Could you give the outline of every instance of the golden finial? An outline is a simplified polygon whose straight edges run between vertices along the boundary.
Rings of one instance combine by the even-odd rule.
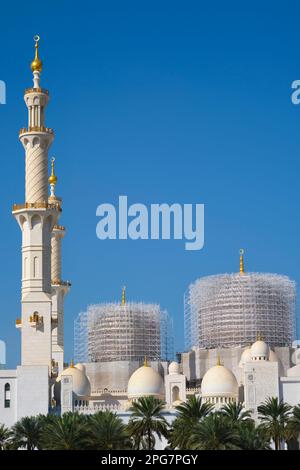
[[[147,356],[144,357],[144,362],[143,366],[145,367],[149,367],[148,360],[147,361]]]
[[[264,337],[261,332],[258,332],[257,335],[256,340],[259,341],[264,341]]]
[[[40,38],[37,34],[35,37],[34,35],[35,47],[35,57],[31,64],[31,70],[34,72],[38,71],[39,72],[43,71],[42,70],[42,62],[39,58],[38,47],[39,49],[39,42]]]
[[[245,273],[244,268],[244,249],[240,249],[239,251],[240,257],[240,274],[244,274]]]
[[[123,286],[122,289],[122,297],[121,304],[124,305],[126,304],[126,286]]]
[[[54,165],[55,159],[56,158],[52,157],[51,162],[51,174],[49,178],[49,184],[51,184],[56,185],[57,181],[57,176],[55,174],[54,169]]]
[[[70,366],[70,368],[74,368],[74,363],[73,359],[71,359]]]
[[[216,365],[219,366],[223,365],[221,363],[220,354],[218,351],[217,357],[217,361]]]

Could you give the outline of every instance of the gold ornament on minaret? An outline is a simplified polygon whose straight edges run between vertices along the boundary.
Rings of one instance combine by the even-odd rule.
[[[245,273],[244,266],[244,249],[240,249],[239,251],[240,257],[240,274],[244,274]]]
[[[126,303],[126,288],[124,285],[122,288],[122,294],[121,305],[125,305]]]
[[[35,37],[34,35],[35,47],[35,57],[33,61],[31,63],[31,68],[32,72],[41,72],[42,70],[42,62],[39,57],[39,42],[40,38],[37,34]]]
[[[55,161],[55,157],[52,157],[51,162],[51,174],[49,178],[49,184],[51,185],[53,185],[51,184],[56,185],[57,181],[57,176],[55,175],[54,166]]]

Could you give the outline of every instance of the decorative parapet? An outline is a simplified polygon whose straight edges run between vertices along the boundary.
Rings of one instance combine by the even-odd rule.
[[[72,287],[71,286],[71,282],[69,281],[65,281],[54,279],[55,280],[51,280],[51,285],[58,286]]]
[[[100,411],[119,411],[123,409],[124,409],[121,404],[98,404],[92,405],[88,404],[90,405],[78,405],[74,407],[74,412],[77,412],[81,414],[94,414]]]
[[[187,394],[191,394],[200,393],[200,388],[195,387],[193,388],[187,388],[186,391]]]
[[[65,231],[65,227],[60,225],[55,225],[53,228],[53,230]]]
[[[56,209],[60,211],[62,210],[59,203],[54,203],[43,202],[29,203],[27,202],[23,204],[13,204],[12,211],[14,212],[25,209],[38,209],[42,208],[51,209]]]
[[[49,91],[47,89],[39,88],[27,88],[24,93],[25,95],[31,93],[42,93],[48,95],[49,95]]]
[[[122,396],[126,395],[127,397],[127,390],[125,389],[109,389],[105,388],[103,389],[98,389],[94,390],[91,392],[91,396],[95,396],[108,395],[106,394],[117,396]]]
[[[42,132],[47,133],[52,135],[54,134],[54,130],[51,128],[46,127],[42,126],[32,126],[34,127],[22,128],[21,128],[19,132],[19,136],[31,132]]]

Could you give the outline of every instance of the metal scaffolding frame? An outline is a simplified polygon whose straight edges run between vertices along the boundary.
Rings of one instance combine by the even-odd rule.
[[[159,305],[129,302],[124,304],[112,303],[89,305],[87,312],[79,314],[74,324],[74,350],[76,362],[101,362],[143,360],[145,356],[151,361],[160,360],[172,360],[174,356],[174,347],[173,324],[171,319],[166,310],[161,310]]]
[[[214,348],[229,348],[239,346],[247,346],[255,341],[258,333],[262,334],[265,340],[271,347],[291,345],[296,333],[295,306],[295,283],[286,276],[266,273],[232,273],[205,277],[199,279],[190,285],[185,294],[184,299],[185,334],[185,347],[188,351],[193,347],[197,347],[209,349]]]

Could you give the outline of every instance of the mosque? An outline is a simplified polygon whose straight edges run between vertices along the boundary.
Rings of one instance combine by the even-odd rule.
[[[14,370],[0,369],[0,422],[10,427],[22,417],[52,413],[61,414],[71,411],[90,415],[100,410],[113,410],[127,423],[130,416],[130,404],[142,396],[154,396],[165,401],[165,416],[170,423],[176,415],[176,406],[192,395],[201,396],[203,400],[213,403],[216,409],[230,402],[242,402],[246,409],[252,410],[253,416],[257,420],[257,406],[268,397],[280,397],[292,406],[300,402],[300,350],[290,344],[271,344],[258,333],[250,345],[243,344],[239,347],[225,348],[214,343],[214,336],[210,348],[204,349],[201,344],[194,344],[189,352],[183,353],[179,362],[144,359],[143,364],[136,362],[134,370],[128,371],[128,379],[121,385],[104,379],[100,372],[97,380],[93,379],[91,365],[84,363],[71,364],[65,369],[63,324],[64,316],[64,299],[71,287],[70,282],[62,280],[61,243],[66,229],[59,224],[62,208],[62,200],[56,194],[57,178],[55,174],[54,159],[51,160],[51,173],[48,179],[48,151],[54,139],[54,131],[46,126],[46,109],[49,99],[49,92],[40,85],[42,65],[39,55],[39,37],[35,37],[35,57],[31,64],[33,75],[33,87],[25,90],[24,98],[28,113],[28,127],[21,129],[19,137],[25,152],[25,203],[13,205],[12,212],[22,232],[22,280],[21,317],[16,320],[16,327],[21,333],[21,364]],[[242,272],[240,278],[234,279],[234,283],[247,280]],[[290,330],[281,334],[289,335]],[[163,448],[164,442],[158,444]]]

